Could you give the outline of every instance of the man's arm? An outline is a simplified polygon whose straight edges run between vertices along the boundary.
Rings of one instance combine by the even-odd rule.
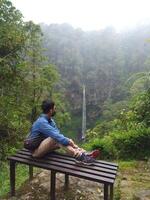
[[[70,140],[69,138],[69,145],[73,147],[74,148],[78,148],[78,147],[71,138]]]
[[[56,126],[56,128],[52,126],[47,122],[49,121],[44,120],[46,121],[42,121],[40,125],[40,132],[47,137],[50,137],[54,139],[60,143],[61,144],[65,146],[70,145],[70,139],[66,137],[62,134],[60,132],[58,128]]]

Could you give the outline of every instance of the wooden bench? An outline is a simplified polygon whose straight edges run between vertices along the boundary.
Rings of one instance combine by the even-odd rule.
[[[49,170],[51,171],[50,198],[52,200],[56,200],[55,193],[56,177],[56,173],[59,172],[65,174],[65,189],[67,189],[69,185],[69,175],[89,180],[100,183],[104,185],[104,200],[112,200],[113,198],[114,183],[116,176],[118,165],[114,163],[98,160],[92,166],[78,165],[75,163],[74,158],[65,154],[62,154],[57,152],[53,152],[49,154],[42,158],[37,159],[33,158],[31,154],[28,150],[24,149],[23,149],[19,151],[14,155],[9,157],[8,158],[10,165],[10,188],[11,196],[15,196],[15,169],[16,163],[20,163],[24,164],[29,165],[29,175],[30,181],[33,177],[33,167],[36,167],[44,169]]]

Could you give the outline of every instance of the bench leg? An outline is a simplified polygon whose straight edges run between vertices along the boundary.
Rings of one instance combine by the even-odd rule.
[[[29,180],[32,180],[33,178],[33,166],[29,165]]]
[[[69,175],[67,174],[65,174],[65,188],[64,186],[65,190],[68,190],[69,182]]]
[[[108,200],[108,184],[104,184],[104,200]]]
[[[55,192],[56,178],[56,172],[52,170],[51,173],[51,182],[50,195],[50,200],[56,200],[55,196]]]
[[[110,200],[113,200],[113,185],[114,184],[110,185]]]
[[[11,196],[15,196],[15,162],[14,161],[10,161],[10,194]]]

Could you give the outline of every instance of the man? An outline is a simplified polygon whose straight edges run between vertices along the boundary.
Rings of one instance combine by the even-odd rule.
[[[54,101],[46,100],[42,102],[42,108],[43,114],[34,122],[32,126],[31,131],[24,143],[24,147],[30,150],[31,150],[33,158],[34,157],[41,157],[45,155],[47,153],[61,147],[65,147],[68,153],[74,157],[76,161],[76,163],[81,163],[87,165],[91,165],[95,161],[94,157],[98,157],[99,151],[97,150],[88,155],[85,150],[82,149],[77,146],[72,139],[70,139],[61,134],[54,121],[52,118],[56,113],[56,109]]]

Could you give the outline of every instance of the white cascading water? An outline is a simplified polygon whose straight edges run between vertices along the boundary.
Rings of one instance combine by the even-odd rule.
[[[85,85],[83,85],[83,98],[82,111],[82,140],[86,139],[85,138],[86,126],[86,102],[85,89]]]

